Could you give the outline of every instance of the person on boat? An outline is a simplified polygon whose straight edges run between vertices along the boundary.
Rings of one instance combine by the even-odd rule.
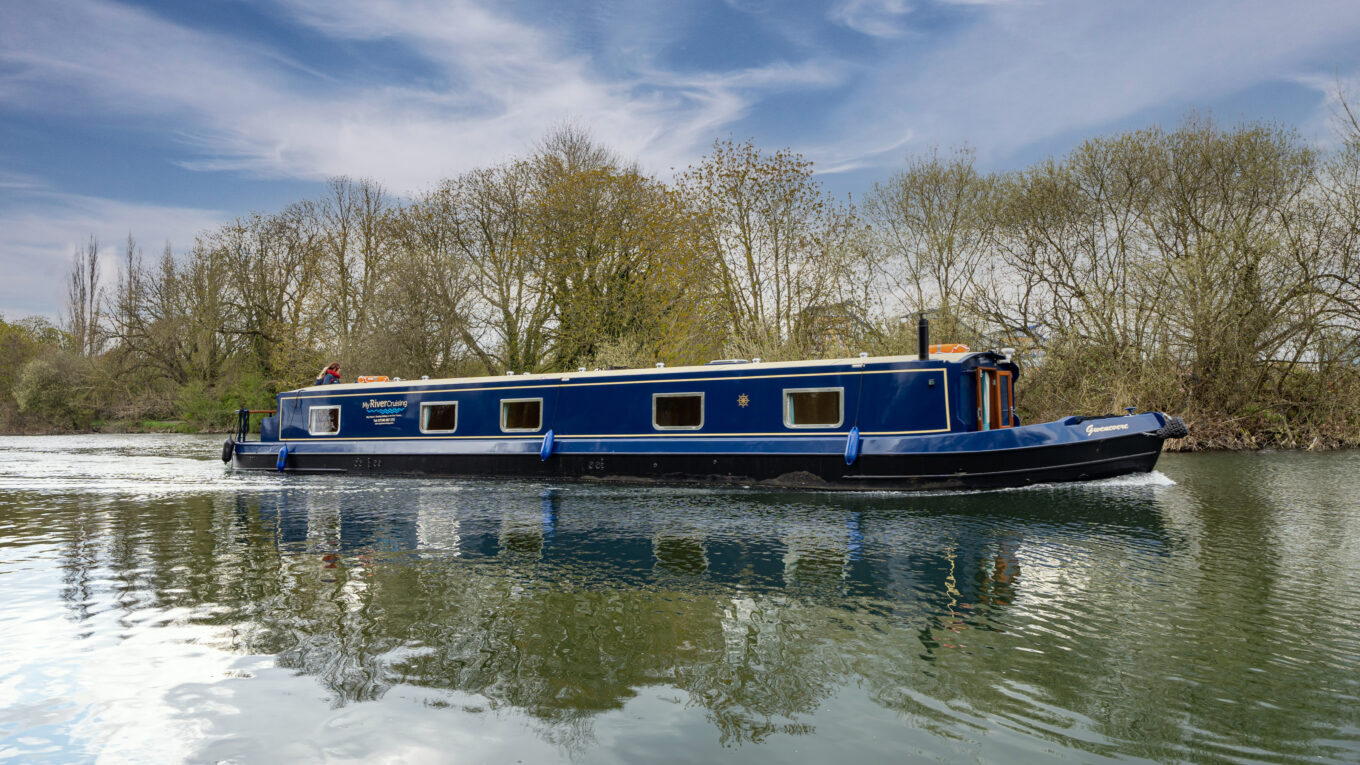
[[[317,379],[315,380],[314,385],[323,385],[341,383],[340,374],[340,366],[339,362],[333,362],[325,368]]]

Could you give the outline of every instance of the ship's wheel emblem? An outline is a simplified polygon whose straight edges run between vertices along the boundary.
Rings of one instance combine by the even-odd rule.
[[[737,401],[738,406],[742,408],[746,408],[749,404],[750,399],[747,395],[743,393],[738,396]]]

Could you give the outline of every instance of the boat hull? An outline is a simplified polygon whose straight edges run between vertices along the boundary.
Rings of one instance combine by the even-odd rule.
[[[727,439],[649,440],[645,439],[579,440],[561,436],[545,459],[539,440],[486,439],[434,445],[395,440],[265,443],[253,442],[236,444],[232,464],[242,470],[278,470],[280,447],[288,446],[282,468],[284,472],[347,473],[431,476],[487,476],[639,483],[749,485],[822,490],[920,490],[1005,488],[1040,483],[1092,480],[1153,471],[1161,451],[1167,418],[1157,412],[1095,421],[1079,418],[1000,431],[911,438],[865,438],[852,464],[846,464],[846,438],[771,439],[760,443]],[[1091,423],[1117,422],[1111,435],[1091,436]]]

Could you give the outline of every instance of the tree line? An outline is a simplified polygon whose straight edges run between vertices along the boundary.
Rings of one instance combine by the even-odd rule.
[[[808,160],[788,150],[762,152],[753,142],[719,141],[694,165],[660,181],[573,126],[553,130],[527,155],[463,173],[404,199],[368,179],[332,178],[322,194],[271,213],[252,213],[201,234],[189,251],[147,258],[131,236],[121,249],[115,283],[101,284],[103,249],[93,239],[74,256],[61,326],[33,318],[0,323],[0,428],[11,431],[149,426],[171,420],[191,429],[223,428],[238,405],[266,408],[276,392],[307,384],[327,361],[340,360],[346,376],[377,373],[407,378],[695,363],[719,357],[786,359],[915,352],[915,316],[928,315],[938,340],[1014,349],[1022,367],[1021,414],[1032,421],[1129,405],[1186,415],[1197,446],[1340,446],[1360,444],[1360,124],[1360,123],[1343,100],[1334,148],[1320,150],[1284,126],[1254,123],[1228,127],[1191,115],[1173,129],[1151,128],[1087,140],[1068,153],[1013,172],[981,172],[970,149],[926,152],[852,203],[824,192]]]

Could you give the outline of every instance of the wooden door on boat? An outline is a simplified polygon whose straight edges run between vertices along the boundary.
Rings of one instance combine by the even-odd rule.
[[[977,430],[985,430],[1005,428],[1012,426],[1012,414],[1014,406],[1012,384],[1012,371],[988,367],[980,367],[976,369]]]

